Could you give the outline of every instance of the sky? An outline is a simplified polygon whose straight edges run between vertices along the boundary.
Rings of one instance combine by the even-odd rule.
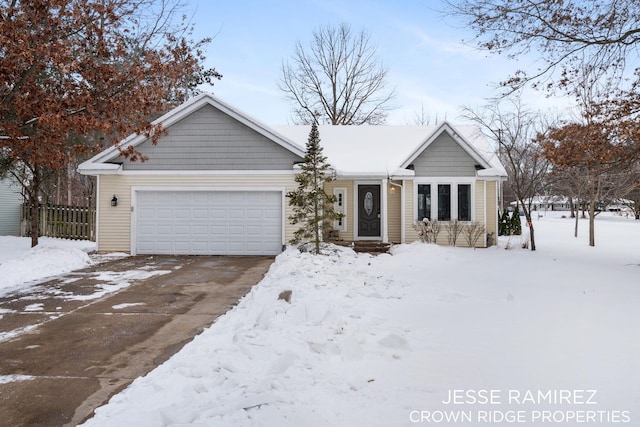
[[[416,116],[423,110],[432,124],[446,120],[456,124],[464,121],[460,116],[462,107],[480,108],[499,93],[495,84],[519,68],[533,69],[539,59],[534,55],[516,61],[477,50],[462,40],[472,40],[474,35],[459,19],[446,12],[446,5],[440,0],[241,0],[235,1],[187,0],[187,11],[192,14],[196,38],[211,37],[212,41],[206,48],[206,67],[215,67],[224,77],[213,86],[204,89],[268,125],[292,124],[292,106],[278,87],[283,62],[292,57],[297,41],[307,44],[316,28],[327,25],[349,24],[354,31],[367,30],[371,35],[371,41],[377,45],[378,57],[388,69],[388,86],[395,89],[394,110],[388,115],[387,124],[396,125],[416,124]],[[567,100],[545,98],[544,94],[531,90],[524,95],[524,103],[535,109],[566,109]]]

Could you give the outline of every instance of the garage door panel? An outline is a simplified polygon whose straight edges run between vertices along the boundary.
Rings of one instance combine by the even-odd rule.
[[[170,225],[158,225],[155,229],[155,233],[159,235],[173,235],[173,227]]]
[[[232,204],[239,203],[246,204],[247,197],[247,193],[245,192],[234,192],[232,193],[228,193],[224,194],[228,197],[228,202]]]
[[[191,228],[188,224],[184,224],[186,225],[175,225],[174,228],[174,234],[178,236],[190,236],[193,234]]]
[[[139,191],[137,195],[136,249],[139,254],[203,254],[268,255],[280,253],[282,242],[282,192],[212,191]]]
[[[194,225],[191,227],[191,231],[193,235],[207,235],[207,234],[209,227],[206,225]]]
[[[275,219],[280,220],[281,216],[281,210],[279,209],[265,209],[263,212],[263,218],[268,220],[271,219]]]
[[[263,228],[262,226],[254,225],[248,225],[246,228],[246,234],[249,236],[262,236],[263,234]]]
[[[229,218],[232,218],[236,220],[241,219],[245,219],[246,215],[245,210],[237,209],[231,209],[227,211],[227,213]]]
[[[244,236],[245,234],[245,227],[241,225],[229,225],[227,229],[227,233],[231,236]]]
[[[208,219],[209,215],[209,210],[205,208],[196,208],[191,211],[193,220],[194,219]]]
[[[207,233],[211,236],[212,236],[220,238],[226,234],[226,226],[224,225],[212,225],[208,227],[209,233]]]
[[[209,209],[209,217],[212,219],[220,219],[225,218],[227,217],[227,213],[225,210],[217,209]]]

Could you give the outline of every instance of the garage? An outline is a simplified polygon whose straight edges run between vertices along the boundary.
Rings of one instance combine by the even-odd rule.
[[[136,191],[135,196],[136,202],[134,231],[135,253],[140,254],[228,255],[275,255],[281,252],[283,242],[282,227],[282,215],[283,193],[279,191]]]

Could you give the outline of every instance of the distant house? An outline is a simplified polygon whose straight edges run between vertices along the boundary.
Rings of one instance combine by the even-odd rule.
[[[523,202],[527,204],[531,203],[531,209],[534,211],[546,210],[555,211],[563,211],[570,210],[571,206],[569,198],[562,196],[554,196],[548,195],[546,196],[536,196],[530,199],[527,199]],[[511,202],[511,206],[515,206],[517,202]]]
[[[21,206],[23,201],[20,185],[11,178],[6,178],[1,180],[0,181],[0,235],[20,235]]]
[[[287,218],[293,213],[284,194],[296,188],[294,165],[302,161],[310,126],[269,127],[209,94],[202,94],[157,119],[169,133],[154,146],[145,136],[132,136],[120,142],[122,147],[132,146],[150,159],[145,162],[131,162],[122,158],[113,146],[79,166],[80,173],[98,176],[97,210],[97,243],[99,251],[125,251],[135,254],[278,254],[296,231]],[[412,225],[422,218],[482,223],[488,233],[496,234],[499,193],[507,174],[485,139],[475,127],[457,127],[445,122],[438,126],[319,126],[321,144],[338,180],[326,184],[325,191],[337,197],[336,209],[345,215],[334,225],[340,238],[351,241],[413,242],[418,237]],[[486,233],[477,245],[487,246]]]

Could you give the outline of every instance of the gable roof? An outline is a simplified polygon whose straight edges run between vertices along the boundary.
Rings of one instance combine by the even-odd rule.
[[[339,175],[346,177],[387,177],[398,178],[415,176],[414,171],[409,169],[409,165],[443,133],[447,132],[462,149],[483,168],[477,171],[477,176],[492,177],[506,177],[506,172],[489,142],[476,126],[459,126],[455,127],[447,122],[437,126],[343,126],[323,125],[319,126],[321,144],[330,164],[334,167]],[[233,118],[299,157],[303,157],[310,129],[308,125],[268,126],[255,119],[208,93],[204,93],[191,99],[155,120],[153,124],[161,123],[166,129],[206,105],[210,105]],[[78,169],[81,173],[89,175],[112,174],[120,173],[122,166],[118,146],[124,149],[137,146],[148,140],[144,135],[133,134],[123,140],[116,146],[110,147],[81,164]]]
[[[449,133],[465,152],[484,168],[478,171],[478,176],[492,176],[503,177],[507,174],[489,142],[475,126],[466,126],[454,127],[446,122],[437,126],[345,126],[323,125],[318,127],[324,154],[340,176],[377,176],[383,176],[400,178],[414,176],[414,172],[408,169],[409,165],[444,132]],[[274,126],[274,130],[300,145],[305,144],[309,134],[310,126]]]
[[[233,118],[291,152],[300,157],[304,157],[304,149],[284,136],[278,134],[264,124],[208,93],[202,93],[180,105],[152,122],[152,124],[160,124],[166,129],[206,105],[210,105]],[[120,153],[118,146],[123,149],[138,146],[149,139],[143,135],[133,134],[123,140],[116,146],[109,147],[88,160],[79,165],[78,170],[85,174],[102,174],[117,173],[122,169],[122,165],[117,163]]]
[[[501,176],[506,177],[507,173],[498,157],[495,149],[483,134],[477,126],[465,125],[453,127],[450,123],[446,122],[436,128],[426,140],[402,163],[401,168],[405,168],[410,164],[434,142],[443,132],[447,132],[462,149],[484,169],[477,170],[478,176]]]

